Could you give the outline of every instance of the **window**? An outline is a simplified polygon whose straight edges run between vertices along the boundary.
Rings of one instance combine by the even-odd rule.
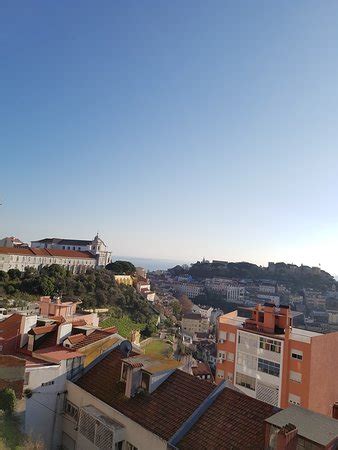
[[[123,364],[122,372],[121,376],[121,380],[126,381],[127,381],[128,370],[128,366],[127,364]]]
[[[76,422],[78,419],[78,406],[77,408],[74,404],[67,400],[66,403],[65,408],[65,412],[68,416],[72,417]]]
[[[102,423],[95,417],[89,414],[85,411],[81,410],[80,416],[79,427],[79,432],[95,445],[97,448],[101,449],[112,448],[113,443],[114,439],[114,434],[112,430]]]
[[[222,351],[219,351],[218,354],[219,362],[222,363],[226,360],[226,352]]]
[[[240,352],[238,352],[237,355],[237,364],[240,366],[252,369],[257,370],[257,357],[247,354]]]
[[[303,352],[299,350],[293,349],[291,351],[291,355],[292,359],[296,359],[302,361],[303,359]]]
[[[290,404],[299,405],[301,404],[301,400],[299,396],[293,394],[289,394],[289,402]]]
[[[221,343],[225,343],[223,342],[227,340],[227,332],[221,331],[220,330],[219,334],[218,338],[219,336],[218,342]]]
[[[3,345],[0,345],[0,351],[1,353],[3,349]]]
[[[230,361],[234,361],[234,354],[230,352],[228,352],[227,355],[227,359]]]
[[[302,379],[302,374],[298,372],[292,371],[290,371],[290,380],[300,383],[301,383]]]
[[[40,385],[42,386],[49,386],[54,384],[54,381],[48,381],[50,382],[45,382]]]
[[[149,391],[150,381],[150,375],[148,373],[142,372],[141,384],[141,388],[147,391]]]
[[[280,364],[276,363],[260,358],[258,360],[258,371],[266,373],[274,376],[279,377],[280,373]]]
[[[270,339],[264,337],[260,337],[259,342],[259,347],[262,349],[278,353],[282,352],[281,351],[281,342],[276,340]]]
[[[227,379],[232,382],[233,382],[233,373],[232,372],[228,372]]]
[[[138,450],[137,447],[136,447],[130,443],[128,442],[126,442],[126,450]]]
[[[254,391],[255,389],[256,382],[255,378],[251,377],[247,375],[236,372],[236,384],[242,386],[246,388]]]
[[[235,342],[235,334],[233,333],[229,333],[229,341],[231,342]]]
[[[217,378],[223,379],[224,377],[224,370],[217,370]]]

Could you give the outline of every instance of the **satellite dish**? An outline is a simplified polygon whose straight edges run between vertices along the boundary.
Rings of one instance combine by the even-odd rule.
[[[124,357],[128,357],[132,349],[132,345],[130,341],[128,340],[123,340],[119,346],[119,349],[123,355]]]

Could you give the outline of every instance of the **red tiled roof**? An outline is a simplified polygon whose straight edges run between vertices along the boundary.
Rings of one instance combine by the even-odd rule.
[[[211,375],[212,377],[212,373],[210,368],[209,365],[203,362],[198,362],[198,365],[194,367],[192,367],[192,371],[194,376]]]
[[[114,334],[118,333],[118,331],[117,327],[113,326],[112,327],[108,327],[103,329],[102,330],[109,333]]]
[[[91,333],[82,340],[74,345],[74,349],[77,349],[82,348],[94,343],[103,339],[105,339],[112,335],[112,333],[104,331],[104,330],[97,329]]]
[[[55,346],[37,350],[33,352],[33,357],[40,358],[40,356],[43,360],[47,360],[53,362],[59,362],[63,360],[71,359],[77,357],[84,357],[81,353],[65,348],[61,345],[57,345]]]
[[[125,398],[124,393],[124,383],[119,383],[123,356],[118,349],[113,349],[103,360],[98,363],[77,381],[77,385],[150,431],[167,441],[189,417],[205,398],[213,391],[214,387],[211,383],[197,379],[179,370],[174,371],[152,394],[145,396],[137,395],[132,398]],[[133,352],[130,356],[136,355]]]
[[[35,257],[33,256],[56,257],[90,259],[95,259],[95,257],[92,253],[85,251],[80,251],[57,249],[44,249],[34,248],[28,247],[30,248],[14,247],[0,247],[0,254],[21,255],[25,255]]]
[[[67,339],[69,340],[71,344],[75,344],[84,340],[87,337],[83,334],[82,333],[74,335],[68,337]]]
[[[17,336],[20,332],[20,328],[22,317],[22,315],[15,313],[7,318],[0,322],[0,330],[1,332],[0,337],[4,339],[12,338],[13,337]]]
[[[83,319],[77,319],[79,320],[72,321],[72,323],[73,327],[80,326],[85,326],[87,324],[85,320]]]
[[[212,404],[177,445],[178,448],[183,450],[200,449],[234,449],[238,450],[247,449],[256,450],[264,448],[264,420],[275,413],[275,407],[250,397],[231,388],[225,388]]]
[[[32,334],[38,335],[45,334],[55,330],[58,326],[59,325],[53,324],[52,325],[48,325],[35,327],[30,330],[34,333]]]

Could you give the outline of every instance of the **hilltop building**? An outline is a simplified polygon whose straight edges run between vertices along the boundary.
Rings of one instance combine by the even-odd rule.
[[[108,251],[106,245],[97,233],[93,240],[64,239],[56,238],[47,238],[36,241],[31,242],[31,248],[49,249],[70,250],[74,251],[88,252],[95,256],[97,263],[97,267],[104,267],[110,262],[111,258],[111,252]]]
[[[271,304],[266,304],[247,309],[252,313],[250,318],[238,317],[237,310],[219,317],[217,351],[216,382],[220,383],[224,379],[228,379],[238,388],[250,396],[280,407],[285,408],[291,404],[299,405],[314,411],[331,416],[334,403],[338,400],[338,357],[334,351],[338,346],[338,332],[326,334],[318,333],[292,327],[292,314],[288,307],[284,306],[278,308]]]
[[[31,247],[23,245],[7,245],[0,248],[0,270],[5,271],[12,269],[17,269],[23,272],[27,266],[37,269],[54,264],[58,264],[66,268],[73,273],[80,273],[85,271],[89,268],[103,267],[110,262],[110,253],[102,240],[96,235],[92,241],[85,241],[65,239],[49,238],[38,241],[32,241]]]

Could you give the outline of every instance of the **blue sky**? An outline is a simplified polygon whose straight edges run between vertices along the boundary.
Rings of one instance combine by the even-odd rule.
[[[99,231],[116,255],[191,260],[201,257],[232,260],[249,260],[263,265],[272,260],[317,265],[338,274],[338,210],[336,206],[338,186],[338,87],[338,3],[333,1],[200,1],[196,0],[148,1],[9,1],[0,4],[0,55],[1,59],[0,108],[0,196],[4,204],[0,209],[0,233],[28,240],[50,236],[87,238]]]

